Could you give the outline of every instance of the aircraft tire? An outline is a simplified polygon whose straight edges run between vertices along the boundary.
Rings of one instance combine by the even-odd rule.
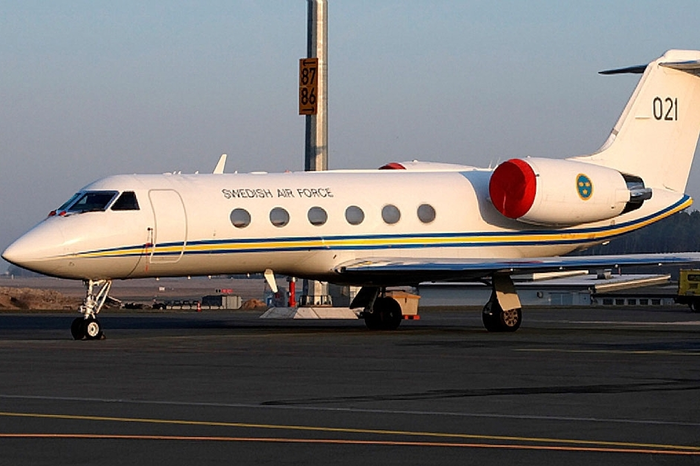
[[[398,302],[392,298],[386,297],[380,297],[375,300],[373,308],[373,313],[365,313],[365,323],[368,329],[373,330],[396,330],[403,319],[401,308]]]
[[[85,319],[81,317],[73,319],[71,326],[71,334],[75,340],[81,340],[85,338],[85,335],[83,331],[83,324]]]
[[[499,303],[495,300],[490,300],[484,307],[482,313],[482,322],[487,331],[492,332],[514,332],[519,328],[522,321],[522,313],[520,308],[514,309],[507,311],[503,311]]]
[[[377,316],[374,312],[372,313],[365,312],[364,317],[365,324],[368,329],[371,330],[378,330],[379,328],[379,320]]]
[[[483,324],[487,331],[492,332],[496,332],[501,331],[498,316],[502,311],[498,302],[494,300],[489,300],[486,304],[483,309],[482,314],[482,320]]]
[[[91,317],[83,320],[82,330],[85,338],[89,340],[102,339],[103,335],[102,328],[100,322],[96,319]]]

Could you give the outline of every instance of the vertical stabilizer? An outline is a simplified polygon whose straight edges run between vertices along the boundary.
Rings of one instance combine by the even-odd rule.
[[[647,65],[603,72],[601,74],[639,73],[643,74],[632,96],[606,142],[597,153],[587,156],[577,157],[573,159],[613,168],[624,173],[641,177],[646,186],[671,190],[680,193],[684,192],[700,132],[700,51],[669,50],[662,57]]]

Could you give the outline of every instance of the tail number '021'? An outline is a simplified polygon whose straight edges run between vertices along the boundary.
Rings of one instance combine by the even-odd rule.
[[[655,97],[653,101],[653,115],[656,120],[674,121],[678,120],[678,99],[676,98],[667,97],[663,99],[660,97]]]

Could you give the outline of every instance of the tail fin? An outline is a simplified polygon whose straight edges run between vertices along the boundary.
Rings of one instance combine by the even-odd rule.
[[[601,74],[644,73],[638,85],[606,142],[595,154],[573,159],[613,168],[626,174],[640,176],[647,187],[662,188],[681,193],[685,190],[700,130],[700,51],[671,50],[648,65],[601,72]]]

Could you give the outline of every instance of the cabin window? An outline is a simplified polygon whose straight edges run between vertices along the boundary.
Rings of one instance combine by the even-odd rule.
[[[116,211],[139,210],[139,205],[135,193],[131,191],[124,191],[111,207],[111,210]]]
[[[288,224],[290,219],[289,213],[285,209],[280,207],[275,207],[270,213],[269,217],[272,224],[277,227],[282,227]]]
[[[364,221],[365,215],[361,208],[353,205],[348,207],[345,212],[345,217],[348,223],[352,225],[359,225]]]
[[[419,220],[423,223],[430,223],[435,220],[436,215],[436,211],[431,205],[427,204],[422,204],[418,207],[417,214]]]
[[[326,211],[322,208],[317,206],[309,209],[307,216],[310,223],[315,226],[319,226],[323,225],[327,222],[328,216]]]
[[[401,215],[399,209],[395,206],[390,204],[383,207],[381,214],[384,221],[388,224],[396,224],[400,219]]]
[[[248,226],[251,222],[251,217],[250,213],[246,210],[241,208],[236,208],[231,212],[230,216],[230,220],[234,227],[239,228],[244,228]]]
[[[79,213],[99,211],[105,211],[110,202],[113,200],[117,193],[114,191],[92,191],[83,193],[80,198],[69,207],[67,211],[69,213]]]

